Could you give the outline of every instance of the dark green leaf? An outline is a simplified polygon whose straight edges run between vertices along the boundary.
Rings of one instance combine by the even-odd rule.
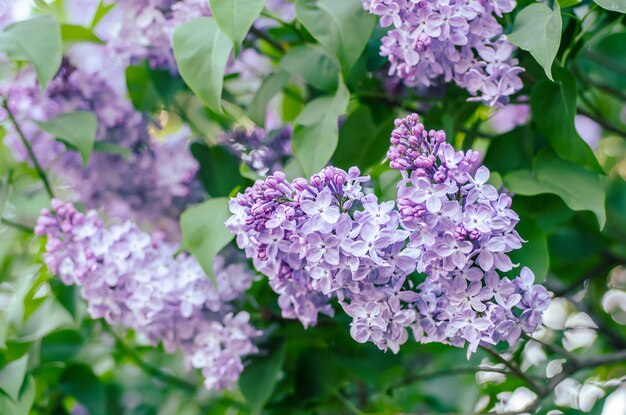
[[[81,155],[84,165],[87,165],[94,146],[97,129],[97,119],[93,113],[85,111],[78,111],[76,112],[60,114],[45,122],[38,122],[40,128],[56,137],[58,139],[78,150]]]
[[[520,265],[529,267],[534,273],[536,278],[535,283],[541,283],[545,278],[549,268],[549,253],[547,243],[547,238],[545,233],[539,225],[533,219],[526,217],[521,217],[519,224],[516,226],[516,230],[526,242],[521,249],[513,251],[509,254],[511,259],[514,263],[520,263]]]
[[[229,210],[227,198],[214,198],[206,201],[201,204],[188,208],[181,216],[180,223],[184,242],[186,247],[196,258],[202,266],[205,272],[215,281],[215,277],[213,268],[214,258],[233,238],[233,234],[226,229],[225,222],[231,215]]]
[[[282,69],[293,75],[302,77],[308,83],[318,89],[325,91],[332,92],[337,89],[338,82],[339,68],[333,59],[321,48],[315,45],[305,44],[305,45],[289,49],[281,61],[280,65]]]
[[[604,173],[589,145],[583,141],[576,131],[574,123],[574,118],[576,114],[577,88],[575,78],[566,70],[560,68],[554,71],[556,83],[545,80],[538,83],[533,89],[531,96],[531,105],[533,118],[539,129],[548,139],[556,152],[560,157],[585,167],[596,172]]]
[[[4,51],[13,60],[27,60],[33,64],[41,87],[45,89],[57,72],[61,64],[62,54],[61,28],[57,20],[50,16],[42,15],[33,18],[15,23],[7,27],[0,36],[0,51]]]
[[[289,80],[289,74],[283,71],[280,71],[272,74],[265,78],[262,84],[253,99],[248,110],[248,114],[251,120],[261,127],[265,126],[265,121],[267,113],[267,105],[276,94],[283,89],[283,88]]]
[[[60,390],[65,394],[73,397],[82,404],[89,410],[90,415],[104,415],[107,413],[106,400],[106,391],[104,385],[88,366],[80,364],[73,364],[68,366],[62,375],[59,384]]]
[[[233,42],[237,51],[255,20],[260,14],[264,6],[265,0],[210,0],[211,11],[221,31],[227,35]]]
[[[341,81],[334,97],[325,96],[314,100],[307,104],[302,112],[295,121],[292,144],[294,154],[306,175],[310,176],[316,173],[327,164],[334,152],[338,141],[338,117],[344,113],[349,100],[349,92]]]
[[[320,44],[332,53],[338,60],[345,76],[362,53],[375,26],[375,18],[364,10],[361,0],[296,0],[296,12],[298,19]]]
[[[231,42],[227,36],[220,31],[214,19],[209,17],[201,17],[177,27],[173,36],[173,48],[176,61],[182,78],[195,94],[210,108],[218,113],[222,113],[221,100],[225,68],[232,48]]]
[[[253,358],[250,364],[246,367],[239,380],[239,385],[242,393],[245,398],[247,403],[251,410],[252,414],[260,414],[264,406],[268,401],[272,394],[285,358],[285,347],[283,343],[278,349],[273,351],[270,355],[261,357]]]
[[[0,389],[9,395],[14,401],[18,401],[21,388],[22,387],[27,370],[29,357],[26,355],[8,363],[3,367],[0,368]]]
[[[626,91],[626,55],[624,52],[624,45],[626,41],[626,33],[621,32],[607,34],[591,44],[581,58],[582,67],[581,74],[591,79],[596,83],[602,85],[606,85],[618,90]]]
[[[213,197],[223,197],[228,196],[235,188],[242,187],[246,187],[248,183],[240,174],[240,160],[227,149],[222,146],[208,146],[200,142],[196,142],[191,145],[191,153],[198,161],[200,166],[199,177],[208,193]]]
[[[50,334],[42,339],[41,348],[41,355],[40,357],[42,362],[65,362],[73,359],[81,348],[82,344],[82,339],[79,333],[74,330],[61,330]]]
[[[363,169],[380,162],[384,159],[386,152],[389,147],[389,138],[394,127],[393,121],[395,116],[391,113],[388,118],[377,124],[372,115],[370,108],[366,106],[362,106],[349,115],[339,131],[339,142],[336,150],[333,156],[333,164],[339,167],[346,169],[352,166],[358,166]]]
[[[573,210],[579,211],[584,210],[590,211],[596,215],[600,228],[604,227],[606,221],[605,202],[605,193],[599,176],[570,162],[560,159],[549,151],[543,150],[534,161],[532,171],[522,170],[510,173],[504,177],[505,186],[515,193],[529,196],[547,193],[556,194]]]
[[[528,6],[518,13],[515,20],[514,30],[508,37],[509,41],[523,49],[529,51],[534,58],[540,63],[549,79],[553,79],[551,69],[555,57],[560,45],[562,22],[558,2],[554,2],[554,11],[542,3],[535,3]]]

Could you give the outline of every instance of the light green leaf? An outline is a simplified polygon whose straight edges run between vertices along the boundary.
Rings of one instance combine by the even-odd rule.
[[[362,0],[296,0],[296,7],[297,18],[321,45],[331,52],[338,60],[345,76],[362,53],[375,26],[376,19],[362,8]]]
[[[622,0],[594,0],[594,2],[603,8],[609,11],[613,12],[626,13],[626,1]]]
[[[251,120],[261,127],[265,126],[265,121],[267,113],[267,105],[276,94],[283,89],[283,88],[289,80],[289,74],[281,70],[280,72],[274,73],[265,78],[262,84],[253,99],[248,110],[248,114]]]
[[[302,77],[306,82],[318,89],[329,92],[333,92],[337,89],[339,72],[339,68],[331,56],[329,56],[325,50],[315,45],[305,44],[305,45],[292,48],[286,53],[280,63],[280,68],[293,75]]]
[[[577,90],[576,81],[572,75],[564,69],[558,67],[555,71],[555,79],[556,83],[544,80],[536,84],[531,93],[531,107],[534,120],[539,130],[547,137],[557,154],[563,158],[599,173],[604,173],[589,145],[579,136],[575,128],[574,119],[576,112]]]
[[[0,388],[10,396],[14,401],[18,401],[19,397],[19,393],[25,378],[28,366],[28,355],[24,355],[18,359],[10,362],[0,369]]]
[[[0,51],[5,52],[12,60],[26,60],[32,63],[35,69],[41,88],[45,89],[60,68],[62,57],[62,42],[60,25],[52,16],[42,15],[33,18],[15,23],[7,27],[0,36]]]
[[[255,20],[260,14],[264,6],[265,0],[210,0],[211,12],[222,32],[226,34],[232,41],[237,51]]]
[[[206,273],[215,281],[215,277],[213,268],[214,258],[233,238],[233,234],[226,229],[225,222],[231,215],[228,205],[228,198],[212,198],[198,205],[188,208],[181,216],[180,223],[184,242],[187,249],[194,255],[201,265]]]
[[[101,20],[109,11],[115,7],[115,3],[107,4],[106,5],[104,0],[101,0],[95,13],[90,26],[92,30],[96,27]]]
[[[21,387],[18,401],[13,401],[7,396],[0,394],[0,414],[15,415],[29,415],[34,402],[36,387],[35,379],[29,375]]]
[[[232,44],[228,37],[220,31],[214,19],[210,17],[200,17],[182,25],[176,28],[173,37],[173,45],[174,55],[182,78],[195,94],[210,108],[218,113],[222,113],[221,98],[225,68],[232,49]]]
[[[93,150],[97,152],[112,154],[116,154],[121,156],[126,159],[129,159],[132,155],[132,150],[128,148],[103,141],[97,141],[94,145]]]
[[[334,97],[326,96],[318,98],[307,104],[295,121],[292,142],[293,151],[305,174],[310,176],[316,173],[327,164],[336,149],[338,140],[338,117],[344,113],[349,101],[349,91],[341,81]]]
[[[549,193],[559,196],[570,209],[577,211],[590,211],[596,215],[600,228],[603,228],[606,222],[605,192],[601,182],[600,176],[566,160],[560,159],[547,149],[540,152],[533,162],[533,171],[521,170],[509,173],[504,178],[504,182],[507,188],[517,194],[528,196]]]
[[[93,113],[85,111],[79,111],[70,113],[63,113],[45,122],[37,122],[41,129],[53,135],[59,140],[69,145],[77,150],[81,155],[85,167],[88,163],[89,159],[94,146],[97,129],[97,119]]]
[[[87,42],[99,44],[105,43],[89,29],[79,25],[63,24],[61,27],[61,34],[63,42],[67,43],[82,42]]]
[[[74,320],[66,308],[50,297],[44,301],[28,319],[25,324],[19,336],[16,340],[20,342],[29,342],[37,340],[43,337],[59,328],[66,327],[74,327]]]
[[[528,6],[518,13],[516,17],[513,31],[508,37],[509,41],[524,50],[529,51],[532,55],[543,68],[549,79],[553,79],[551,69],[554,59],[559,48],[561,37],[562,21],[558,2],[555,2],[555,7],[553,11],[543,3],[535,3]]]
[[[283,343],[278,349],[272,352],[269,356],[253,358],[251,363],[244,370],[239,380],[239,385],[242,393],[253,415],[260,414],[264,406],[270,398],[276,384],[285,359],[285,347]]]

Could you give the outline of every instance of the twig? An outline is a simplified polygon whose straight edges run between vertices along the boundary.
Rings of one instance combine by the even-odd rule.
[[[626,138],[626,132],[616,127],[605,120],[592,114],[589,112],[581,108],[578,108],[578,112],[583,115],[591,119],[595,122],[600,125],[607,130],[622,136]]]
[[[531,378],[527,375],[519,368],[508,360],[501,356],[498,352],[491,348],[486,346],[480,346],[484,350],[497,360],[504,364],[515,376],[527,383],[531,390],[538,394],[543,393],[543,388],[539,385]]]
[[[103,327],[112,334],[116,341],[117,347],[140,368],[149,375],[157,378],[173,386],[192,392],[196,390],[196,385],[179,378],[173,375],[167,373],[145,362],[137,352],[130,348],[117,333],[103,325]]]
[[[427,373],[412,375],[400,381],[387,389],[390,390],[419,381],[440,377],[454,376],[466,374],[475,374],[481,372],[493,372],[511,376],[512,372],[504,369],[496,368],[490,368],[478,366],[479,367],[469,367],[455,368]]]
[[[2,99],[2,106],[7,113],[8,117],[13,124],[20,138],[28,153],[30,158],[33,163],[36,170],[43,183],[48,194],[50,198],[54,198],[54,194],[51,187],[45,172],[38,161],[34,152],[30,144],[19,125],[13,113],[9,107],[7,99]]]
[[[5,218],[0,218],[0,223],[11,227],[26,233],[34,234],[34,228],[31,227],[20,223],[14,222],[10,220]]]
[[[256,27],[252,26],[250,30],[250,33],[259,38],[266,41],[266,42],[272,46],[277,50],[282,53],[285,53],[285,48],[278,42],[269,36],[264,32],[263,31],[256,28]]]

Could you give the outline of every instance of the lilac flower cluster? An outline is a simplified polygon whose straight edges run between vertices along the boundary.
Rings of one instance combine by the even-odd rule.
[[[286,159],[292,155],[291,146],[291,142],[292,130],[290,125],[276,130],[268,131],[264,129],[256,127],[251,130],[247,130],[243,128],[236,128],[220,137],[220,141],[227,145],[232,151],[238,157],[257,173],[264,176],[275,171],[281,170]]]
[[[176,27],[198,17],[212,15],[207,0],[115,0],[116,5],[102,20],[98,25],[96,32],[107,44],[111,56],[124,62],[126,67],[147,59],[154,68],[170,69],[173,73],[178,71],[172,50],[171,38]]]
[[[32,70],[27,69],[20,71],[14,83],[1,85],[3,96],[7,97],[8,105],[30,143],[38,159],[64,187],[69,189],[69,197],[82,201],[88,208],[104,207],[110,215],[124,219],[129,218],[151,224],[173,236],[178,232],[178,217],[187,203],[196,199],[199,188],[195,180],[197,165],[187,148],[187,141],[191,134],[188,128],[184,127],[162,140],[155,137],[150,132],[150,121],[148,117],[134,110],[131,103],[117,92],[112,85],[97,72],[92,73],[76,67],[67,58],[57,75],[43,94],[39,88]],[[92,111],[98,120],[97,141],[112,148],[113,152],[94,152],[85,170],[77,153],[66,151],[65,146],[40,129],[35,121],[46,121],[59,114],[80,110]],[[6,143],[18,160],[28,161],[28,154],[11,122],[2,113],[1,117],[7,130]]]
[[[530,333],[536,330],[541,322],[541,312],[549,306],[549,294],[543,286],[533,284],[534,276],[528,268],[523,268],[519,277],[512,280],[506,277],[500,278],[497,271],[509,272],[514,266],[507,254],[521,247],[522,239],[514,229],[520,217],[510,209],[511,198],[488,184],[489,170],[484,166],[480,166],[477,152],[456,152],[451,145],[446,143],[444,131],[426,131],[417,114],[396,121],[388,154],[391,167],[402,171],[402,179],[398,184],[398,207],[402,227],[412,232],[407,248],[417,261],[417,271],[429,276],[419,287],[423,295],[416,304],[420,314],[420,325],[415,331],[416,337],[429,341],[441,341],[446,339],[453,344],[470,343],[470,351],[475,349],[480,342],[493,343],[505,340],[510,344],[516,341],[522,331]]]
[[[371,341],[383,350],[397,351],[408,338],[408,329],[421,343],[434,341],[461,346],[469,344],[468,353],[472,353],[480,343],[494,344],[502,340],[513,344],[522,332],[532,333],[541,323],[541,313],[549,305],[549,295],[543,287],[533,284],[534,276],[527,267],[513,280],[498,275],[497,271],[508,272],[514,267],[506,253],[521,247],[522,240],[514,230],[518,217],[510,208],[511,199],[486,183],[490,173],[484,166],[471,173],[478,166],[478,153],[456,151],[446,143],[443,131],[425,131],[416,114],[396,122],[388,155],[392,167],[403,171],[403,179],[398,183],[398,200],[379,203],[373,194],[364,194],[362,184],[368,180],[354,167],[348,172],[329,166],[309,180],[297,179],[290,183],[279,171],[232,199],[230,205],[233,215],[227,222],[228,228],[237,235],[237,243],[253,261],[256,268],[268,277],[272,287],[278,294],[284,318],[297,318],[306,326],[316,323],[319,313],[332,315],[331,298],[337,298],[345,311],[352,317],[351,334],[359,342]]]
[[[85,214],[78,212],[73,205],[53,199],[52,212],[45,209],[39,218],[35,233],[48,238],[44,260],[49,269],[60,277],[65,284],[79,286],[88,306],[88,312],[94,318],[103,318],[110,324],[132,329],[144,335],[154,344],[161,342],[168,352],[181,351],[188,366],[202,370],[207,389],[229,388],[236,382],[243,369],[242,358],[257,350],[252,340],[261,333],[249,324],[249,313],[236,310],[233,303],[252,283],[254,277],[243,264],[227,264],[222,256],[215,261],[216,286],[208,279],[195,259],[183,253],[176,255],[177,248],[141,231],[131,222],[106,229],[94,210]]]
[[[383,27],[394,26],[382,40],[381,56],[387,56],[391,64],[388,74],[397,76],[412,86],[430,86],[442,80],[447,83],[453,81],[476,97],[471,100],[480,100],[491,106],[507,102],[509,96],[521,89],[522,85],[519,75],[523,70],[512,56],[515,48],[502,33],[502,28],[495,18],[513,10],[516,4],[515,0],[363,0],[364,6],[370,13],[381,16],[380,22]]]

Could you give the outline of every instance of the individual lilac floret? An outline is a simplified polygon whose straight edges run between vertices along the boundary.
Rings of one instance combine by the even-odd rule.
[[[402,171],[402,179],[398,184],[398,206],[402,227],[412,232],[407,247],[417,262],[417,271],[426,274],[427,278],[418,288],[424,293],[416,304],[422,319],[415,335],[425,341],[448,341],[453,344],[469,343],[471,352],[481,343],[495,343],[505,339],[511,344],[516,341],[522,331],[530,333],[537,329],[541,321],[541,312],[549,305],[549,295],[543,286],[533,285],[534,276],[529,269],[523,267],[520,277],[511,280],[499,277],[496,271],[509,272],[515,267],[507,253],[522,247],[522,239],[514,229],[519,220],[518,215],[510,208],[512,200],[507,194],[498,192],[489,182],[489,169],[479,165],[479,155],[475,151],[457,152],[448,144],[443,131],[427,131],[414,114],[396,121],[388,154],[391,167]]]
[[[387,56],[390,62],[389,74],[398,76],[411,86],[432,86],[442,81],[447,83],[453,81],[476,97],[471,100],[480,100],[490,105],[508,102],[508,97],[521,89],[522,85],[519,75],[523,70],[512,56],[515,48],[502,33],[502,28],[495,18],[513,10],[516,4],[515,0],[476,0],[456,1],[424,0],[363,0],[364,6],[370,13],[380,16],[380,23],[383,27],[394,26],[382,40],[381,56]]]
[[[210,389],[231,388],[243,370],[242,358],[257,350],[251,340],[261,334],[249,324],[249,314],[244,311],[237,311],[233,303],[252,283],[255,276],[240,264],[226,264],[223,258],[218,257],[215,263],[216,285],[212,283],[194,258],[183,253],[176,255],[177,248],[143,232],[130,222],[106,229],[94,210],[82,214],[72,205],[53,199],[51,211],[43,209],[34,233],[48,238],[44,260],[49,269],[60,277],[65,284],[80,286],[92,318],[103,318],[110,324],[132,329],[144,335],[154,344],[161,342],[168,352],[181,351],[188,366],[201,370],[205,380],[205,386]]]
[[[282,170],[285,160],[292,155],[291,146],[291,142],[292,130],[290,126],[279,129],[270,131],[256,127],[251,130],[247,130],[242,128],[236,128],[220,137],[220,141],[224,142],[235,154],[253,170],[257,173],[264,176],[273,172]]]

